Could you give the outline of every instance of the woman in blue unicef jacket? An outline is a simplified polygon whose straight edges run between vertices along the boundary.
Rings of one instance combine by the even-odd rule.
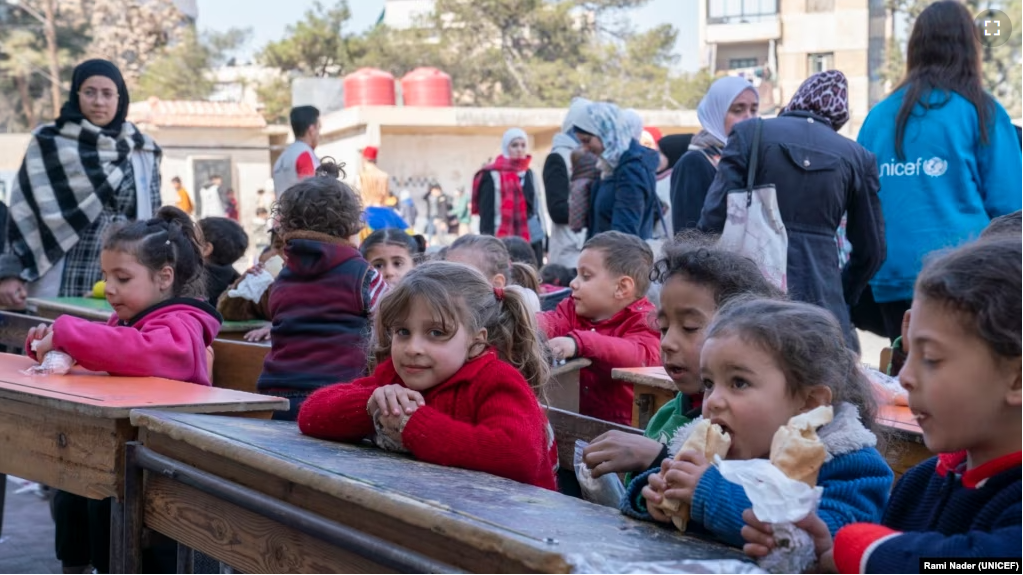
[[[906,76],[893,93],[872,109],[858,135],[858,142],[876,155],[879,166],[880,198],[885,222],[887,242],[887,260],[871,282],[874,298],[879,304],[888,336],[893,339],[900,334],[903,313],[910,307],[914,283],[925,257],[934,251],[957,246],[978,236],[992,218],[1021,209],[1021,187],[1023,183],[1023,161],[1015,130],[1007,113],[982,87],[980,34],[967,8],[953,0],[942,0],[927,7],[917,18],[908,43]]]

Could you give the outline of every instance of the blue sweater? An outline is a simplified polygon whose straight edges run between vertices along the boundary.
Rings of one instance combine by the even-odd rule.
[[[591,219],[589,229],[589,237],[608,231],[617,231],[647,239],[652,238],[655,216],[660,205],[656,192],[656,179],[655,174],[659,160],[658,152],[645,148],[633,139],[629,147],[621,156],[618,164],[611,176],[596,183],[592,192]]]
[[[943,454],[918,465],[905,474],[894,489],[882,525],[851,525],[841,530],[834,542],[834,557],[840,572],[892,573],[917,573],[921,557],[946,558],[1021,558],[1021,477],[1020,452],[1009,455],[964,472],[965,451],[957,454]]]
[[[931,96],[932,108],[926,111],[918,104],[906,125],[903,148],[905,160],[898,160],[895,151],[896,116],[903,100],[904,89],[891,95],[872,109],[858,135],[858,142],[877,156],[880,176],[880,197],[887,237],[887,260],[871,282],[875,301],[886,302],[912,299],[913,286],[925,256],[937,250],[955,247],[978,236],[992,218],[1021,209],[1021,188],[1023,184],[1023,162],[1015,129],[1004,109],[995,102],[986,146],[980,143],[980,132],[976,108],[961,95],[936,93]]]

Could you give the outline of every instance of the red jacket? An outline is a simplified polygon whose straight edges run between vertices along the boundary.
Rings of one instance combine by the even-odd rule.
[[[207,386],[211,385],[208,368],[207,348],[219,332],[222,319],[214,308],[204,301],[188,298],[174,298],[153,306],[126,322],[120,321],[115,313],[105,324],[65,315],[58,318],[53,325],[53,349],[67,353],[81,366],[92,371],[104,371],[114,376],[161,377]],[[28,355],[38,360],[27,344]]]
[[[576,341],[577,357],[590,359],[593,364],[580,372],[580,414],[630,426],[632,418],[633,390],[631,384],[613,380],[610,373],[613,368],[647,367],[661,365],[658,331],[653,326],[654,306],[645,298],[638,300],[609,319],[599,322],[592,322],[576,315],[574,300],[567,298],[559,303],[555,310],[542,313],[537,316],[541,328],[548,338],[568,336]]]
[[[402,444],[418,459],[435,464],[481,471],[552,490],[556,488],[554,472],[557,461],[556,447],[548,436],[546,419],[534,394],[522,376],[515,368],[499,359],[492,349],[468,362],[452,378],[424,392],[425,405],[413,413],[402,433]],[[299,429],[305,434],[325,439],[354,442],[374,434],[374,426],[367,410],[368,400],[377,388],[394,383],[402,384],[390,358],[377,367],[371,376],[321,389],[313,393],[302,406],[298,418]]]

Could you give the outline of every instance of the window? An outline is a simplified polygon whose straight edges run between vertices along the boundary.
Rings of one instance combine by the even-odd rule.
[[[758,66],[758,62],[757,58],[734,58],[729,60],[728,68],[732,70],[739,69],[752,68]]]
[[[835,8],[834,0],[806,0],[806,12],[833,12]]]
[[[834,67],[834,53],[817,53],[817,54],[808,54],[808,71],[807,75],[811,75],[820,72],[833,69]]]
[[[727,24],[748,23],[773,20],[777,19],[778,5],[778,0],[707,0],[707,24]]]

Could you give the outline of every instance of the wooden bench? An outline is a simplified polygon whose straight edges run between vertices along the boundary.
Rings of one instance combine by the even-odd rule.
[[[555,408],[550,406],[547,411],[548,419],[553,429],[558,450],[559,464],[560,469],[572,469],[574,465],[574,453],[576,440],[591,441],[598,436],[608,431],[615,430],[625,433],[641,435],[641,431],[635,428],[606,421]]]
[[[8,347],[8,352],[21,351],[25,341],[28,331],[32,328],[42,324],[50,325],[54,320],[41,318],[8,311],[0,311],[0,346]]]
[[[125,512],[126,572],[137,567],[143,525],[179,541],[179,557],[189,557],[193,548],[243,572],[404,572],[569,573],[584,561],[607,560],[621,564],[688,559],[746,560],[739,550],[686,536],[660,526],[624,517],[619,511],[485,473],[429,464],[362,444],[335,443],[302,436],[293,422],[252,420],[139,410],[132,413],[132,424],[140,428],[139,443],[129,447]]]
[[[677,395],[678,391],[674,383],[661,366],[654,367],[618,368],[612,370],[612,378],[619,381],[623,381],[633,384],[634,397],[632,425],[640,429],[645,429],[653,415],[666,403],[670,401]]]
[[[212,386],[222,388],[255,393],[258,379],[262,371],[264,359],[270,350],[269,346],[246,342],[216,339],[212,345],[214,354]]]

